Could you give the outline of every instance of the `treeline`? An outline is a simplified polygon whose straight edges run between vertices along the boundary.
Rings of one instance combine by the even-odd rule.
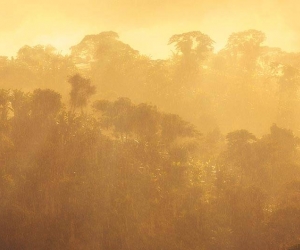
[[[298,242],[300,231],[300,179],[299,140],[290,130],[273,125],[267,133],[259,138],[246,130],[237,130],[229,133],[225,136],[216,129],[211,132],[202,134],[192,125],[176,115],[162,112],[155,106],[144,103],[136,104],[126,97],[112,101],[102,99],[91,102],[95,89],[91,81],[79,75],[68,78],[71,88],[69,105],[63,104],[59,93],[49,89],[37,89],[32,92],[15,91],[2,89],[0,95],[0,249],[53,249],[155,250],[159,249],[170,250],[222,249],[239,250],[283,249]]]
[[[118,35],[114,32],[103,32],[97,35],[88,35],[78,44],[72,47],[70,55],[64,56],[50,46],[25,46],[19,50],[16,56],[10,59],[2,57],[0,61],[0,83],[3,88],[20,89],[27,91],[32,91],[37,88],[50,88],[61,93],[66,101],[70,89],[65,80],[77,72],[90,79],[99,91],[95,99],[115,100],[120,96],[129,98],[136,103],[150,103],[157,106],[166,113],[173,113],[194,124],[200,131],[210,132],[217,128],[224,133],[239,129],[247,129],[260,136],[267,133],[272,123],[278,124],[278,126],[293,130],[298,136],[300,123],[299,80],[300,54],[284,52],[280,49],[264,46],[265,36],[262,32],[255,30],[248,30],[231,34],[224,48],[217,52],[214,51],[214,40],[207,35],[197,31],[174,35],[169,39],[170,48],[173,52],[169,59],[161,60],[155,60],[143,55],[118,39]]]

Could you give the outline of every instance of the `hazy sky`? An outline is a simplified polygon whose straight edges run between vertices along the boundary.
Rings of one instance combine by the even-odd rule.
[[[168,54],[170,49],[167,45],[168,39],[174,34],[197,30],[207,34],[216,42],[216,49],[221,48],[225,44],[228,37],[232,32],[236,32],[251,28],[257,29],[266,33],[267,37],[266,45],[278,46],[290,51],[300,51],[300,0],[209,0],[205,1],[201,0],[71,0],[0,0],[0,35],[1,39],[0,46],[0,55],[15,55],[18,49],[24,45],[51,44],[63,52],[67,52],[69,47],[78,43],[87,34],[95,34],[105,31],[112,30],[119,33],[121,40],[129,44],[134,48],[145,54],[150,55],[154,58],[164,57]]]

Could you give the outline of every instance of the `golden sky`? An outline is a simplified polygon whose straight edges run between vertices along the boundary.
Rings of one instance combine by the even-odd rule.
[[[26,44],[32,46],[38,44],[51,44],[63,52],[67,52],[69,47],[79,42],[87,34],[95,34],[105,31],[112,30],[117,32],[122,40],[141,52],[156,58],[162,58],[168,56],[170,49],[167,45],[169,37],[174,34],[197,30],[207,34],[216,42],[216,50],[225,45],[227,37],[232,33],[251,28],[257,29],[266,33],[267,37],[266,45],[277,46],[289,51],[300,51],[300,0],[208,0],[204,1],[200,0],[71,0],[0,0],[0,35],[1,39],[0,46],[0,55],[15,55],[18,49]]]

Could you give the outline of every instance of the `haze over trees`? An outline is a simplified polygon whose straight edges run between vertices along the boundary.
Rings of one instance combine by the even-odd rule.
[[[216,53],[213,39],[198,30],[174,35],[167,41],[173,52],[170,58],[163,60],[153,60],[119,40],[117,33],[110,31],[84,37],[82,41],[72,47],[70,55],[62,55],[50,46],[23,46],[14,58],[0,57],[0,249],[42,249],[169,250],[212,250],[216,249],[241,250],[283,249],[300,242],[300,144],[299,53],[290,53],[263,45],[266,38],[262,31],[248,30],[231,34],[224,48]]]

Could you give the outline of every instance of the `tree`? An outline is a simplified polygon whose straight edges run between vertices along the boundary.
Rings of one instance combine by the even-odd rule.
[[[231,63],[234,63],[234,65],[246,72],[253,72],[256,66],[257,60],[261,52],[262,47],[261,46],[265,39],[265,35],[263,32],[252,29],[248,30],[231,34],[226,45],[225,50],[228,55],[231,59]]]
[[[257,176],[256,176],[258,171],[258,167],[255,163],[256,158],[255,155],[255,147],[257,139],[254,135],[246,130],[238,130],[233,132],[228,133],[226,137],[227,143],[227,148],[224,155],[224,164],[236,177],[240,178],[240,181],[244,183],[253,183]]]
[[[279,98],[277,118],[277,122],[282,126],[284,126],[290,129],[296,129],[300,123],[298,118],[299,114],[298,109],[299,111],[299,100],[298,102],[299,95],[298,91],[299,89],[300,77],[300,73],[299,68],[294,67],[289,65],[278,64],[277,69],[277,73],[276,77],[278,82],[279,87],[278,92]]]
[[[212,53],[213,49],[213,45],[214,41],[207,35],[202,33],[199,31],[193,31],[185,33],[173,35],[170,39],[168,44],[170,45],[174,44],[176,52],[173,59],[175,64],[174,71],[173,81],[180,85],[176,87],[182,88],[197,87],[194,85],[199,84],[199,74],[201,70],[202,65],[205,59]]]
[[[71,109],[74,111],[78,108],[80,108],[82,112],[85,106],[86,108],[89,99],[94,93],[95,95],[96,90],[95,86],[91,85],[91,83],[90,79],[85,78],[78,74],[76,74],[71,77],[70,77],[68,81],[71,85],[70,100],[71,105]]]
[[[213,51],[213,45],[214,41],[207,35],[202,33],[199,31],[191,31],[193,32],[189,32],[181,34],[177,34],[172,36],[169,41],[168,45],[174,44],[177,52],[178,53],[183,56],[191,60],[192,58],[198,62],[202,61],[203,60],[207,57],[209,53]]]
[[[62,94],[66,94],[66,90],[64,82],[68,75],[72,75],[75,70],[75,64],[71,61],[70,56],[64,56],[59,53],[54,47],[50,46],[37,45],[33,47],[28,46],[24,46],[18,51],[17,56],[15,60],[11,62],[12,71],[9,75],[9,80],[14,82],[14,88],[17,86],[22,86],[24,89],[23,82],[27,81],[27,88],[30,87],[29,91],[35,88],[47,88],[51,87],[54,90],[62,92]]]
[[[62,105],[61,100],[61,95],[58,93],[52,90],[48,89],[43,90],[41,89],[35,89],[31,98],[32,98],[31,105],[32,105],[31,109],[32,111],[31,115],[34,117],[39,117],[44,119],[47,118],[55,116],[60,110]]]
[[[287,249],[288,246],[292,246],[299,243],[300,229],[300,225],[299,221],[300,215],[300,211],[299,207],[300,203],[300,183],[297,179],[293,181],[288,181],[277,193],[273,210],[274,210],[267,225],[268,232],[271,236],[268,243],[270,248]],[[299,249],[297,248],[290,248],[293,249]]]
[[[10,93],[8,90],[0,89],[0,132],[6,129],[5,127],[8,125],[7,122],[9,114],[10,108]]]

